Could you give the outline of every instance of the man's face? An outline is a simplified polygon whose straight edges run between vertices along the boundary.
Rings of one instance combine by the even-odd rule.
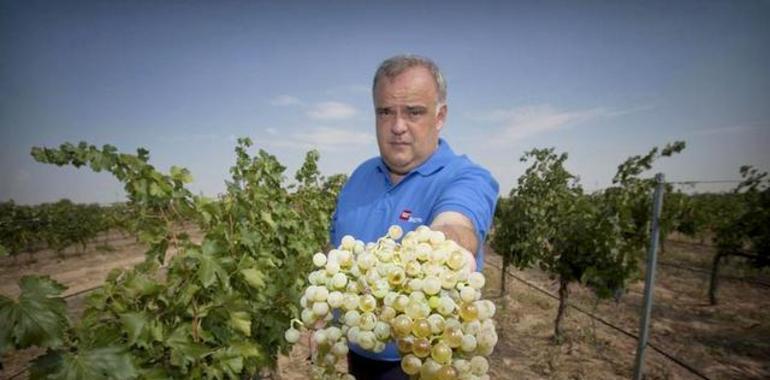
[[[447,110],[445,104],[437,111],[437,88],[429,70],[422,67],[413,67],[392,78],[384,77],[380,79],[376,87],[374,97],[377,139],[381,157],[393,173],[402,175],[423,163],[437,148],[439,133],[444,124]]]

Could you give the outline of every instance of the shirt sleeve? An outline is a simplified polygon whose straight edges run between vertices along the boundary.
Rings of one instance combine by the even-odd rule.
[[[433,219],[442,212],[451,211],[459,212],[472,220],[480,248],[483,244],[484,239],[491,225],[499,191],[499,186],[497,182],[488,171],[475,165],[459,171],[447,184],[439,196],[431,214]]]

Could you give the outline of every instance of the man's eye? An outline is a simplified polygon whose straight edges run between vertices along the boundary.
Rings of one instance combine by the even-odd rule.
[[[378,109],[376,112],[377,115],[380,116],[386,116],[392,114],[392,111],[389,109]]]
[[[424,115],[426,112],[426,110],[422,108],[411,108],[407,110],[408,115],[411,117],[418,117]]]

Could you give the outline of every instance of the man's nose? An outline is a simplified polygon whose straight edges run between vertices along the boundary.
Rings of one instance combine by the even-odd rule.
[[[391,130],[393,134],[399,135],[404,133],[407,131],[407,127],[406,120],[404,120],[404,117],[400,115],[396,115],[395,119],[391,126]]]

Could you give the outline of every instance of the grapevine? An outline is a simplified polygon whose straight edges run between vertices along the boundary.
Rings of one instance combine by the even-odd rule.
[[[585,193],[576,176],[565,168],[567,153],[558,154],[552,149],[535,149],[524,154],[520,160],[531,163],[508,198],[499,202],[491,244],[494,249],[503,256],[504,270],[510,263],[521,269],[536,266],[559,280],[559,304],[554,324],[554,339],[559,342],[563,334],[561,327],[569,295],[569,284],[578,282],[589,286],[600,299],[621,293],[638,272],[639,261],[649,238],[649,195],[654,180],[640,176],[661,156],[668,157],[685,148],[684,142],[675,142],[660,150],[654,148],[645,155],[631,157],[621,164],[610,188],[590,194]]]
[[[112,271],[102,288],[88,296],[85,312],[74,325],[63,311],[62,286],[48,279],[33,277],[22,279],[22,294],[16,299],[0,296],[0,352],[34,346],[49,348],[45,355],[35,360],[30,371],[31,379],[237,378],[248,377],[275,367],[278,354],[289,348],[284,339],[285,321],[298,312],[295,302],[299,297],[304,278],[312,266],[311,254],[327,243],[330,216],[343,177],[320,178],[317,169],[318,153],[310,152],[296,176],[297,184],[288,186],[284,182],[284,168],[274,156],[262,151],[253,156],[247,151],[252,141],[240,138],[236,147],[236,158],[226,193],[215,199],[192,195],[185,185],[193,179],[186,169],[172,167],[169,173],[159,172],[149,162],[149,152],[140,148],[136,155],[120,153],[110,145],[99,148],[85,143],[62,145],[58,148],[33,148],[33,155],[38,161],[59,165],[89,166],[96,171],[108,171],[124,184],[134,214],[127,227],[148,247],[146,261],[132,269]],[[204,235],[199,244],[175,228],[178,220],[193,221]]]

